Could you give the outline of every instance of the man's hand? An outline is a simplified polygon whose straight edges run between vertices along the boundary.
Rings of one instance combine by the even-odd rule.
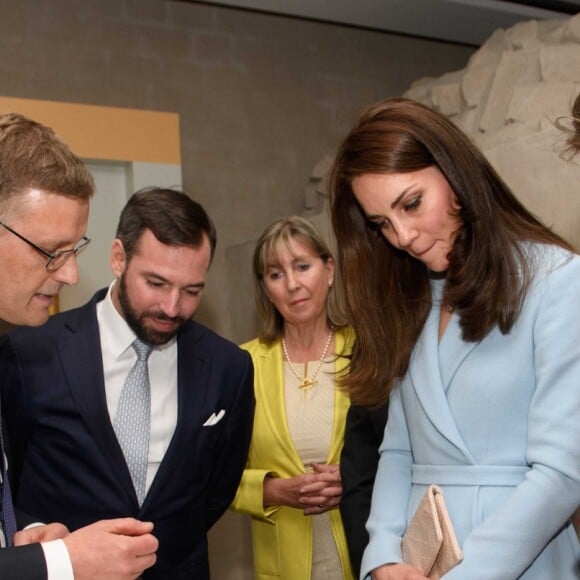
[[[155,553],[158,547],[158,541],[151,533],[153,529],[153,524],[149,522],[142,522],[132,518],[120,518],[122,519],[103,520],[77,530],[67,536],[64,540],[71,559],[75,580],[124,580],[135,579],[146,569],[152,566],[156,560]]]
[[[15,546],[20,546],[40,542],[44,542],[64,538],[70,533],[67,527],[60,523],[50,523],[52,524],[40,525],[35,525],[15,533],[13,541]]]

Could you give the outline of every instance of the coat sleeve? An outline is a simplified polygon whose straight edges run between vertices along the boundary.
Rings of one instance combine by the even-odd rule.
[[[261,434],[258,430],[264,424],[257,419],[254,423],[251,444],[246,467],[243,472],[240,484],[231,507],[234,510],[265,521],[270,521],[271,516],[277,512],[280,506],[271,506],[265,508],[263,504],[264,488],[264,480],[270,476],[279,478],[281,474],[274,469],[267,469],[253,465],[253,460],[256,442]],[[257,364],[254,358],[256,381],[258,378],[258,373],[262,371],[261,367]],[[268,433],[268,443],[271,441],[270,433]],[[269,449],[273,449],[274,443],[272,442]]]
[[[247,467],[242,476],[241,482],[231,507],[236,511],[247,514],[260,519],[267,520],[280,506],[263,507],[263,487],[264,479],[269,476],[278,477],[277,473],[271,470],[255,469]]]
[[[0,390],[2,399],[1,404],[4,411],[2,416],[4,424],[5,444],[5,450],[10,468],[10,479],[14,498],[16,496],[22,461],[24,455],[25,443],[27,439],[27,429],[28,425],[24,400],[24,395],[19,362],[10,335],[3,335],[0,339]],[[27,523],[18,520],[19,528]]]
[[[244,352],[243,357],[244,363],[236,396],[232,404],[226,431],[220,443],[220,450],[214,462],[211,476],[208,482],[208,497],[205,518],[206,529],[210,528],[227,509],[234,497],[237,488],[247,459],[252,429],[255,404],[253,385],[253,368],[251,360],[248,354]]]
[[[367,525],[369,536],[369,543],[364,551],[361,567],[361,577],[369,577],[372,570],[384,564],[402,561],[400,545],[402,536],[406,528],[406,512],[410,494],[412,457],[409,437],[399,387],[392,392],[389,403],[389,414],[384,437],[380,447],[380,457],[372,495],[371,509]]]
[[[469,534],[463,545],[464,562],[445,576],[446,580],[460,580],[465,578],[495,580],[518,577],[529,567],[555,535],[566,525],[580,501],[580,323],[580,259],[576,258],[552,271],[541,285],[539,291],[539,307],[534,326],[534,351],[533,355],[536,383],[529,411],[527,438],[527,462],[530,467],[523,482],[516,487],[506,501]]]
[[[3,580],[47,580],[47,570],[43,551],[41,545],[37,543],[26,546],[4,548],[0,549],[0,577]]]
[[[0,579],[5,580],[47,580],[47,571],[44,553],[39,543],[18,547],[8,547],[0,549]],[[0,389],[2,397],[2,408],[11,410],[3,415],[5,426],[6,443],[14,441],[8,423],[13,424],[15,419],[20,416],[18,409],[10,404],[10,400],[14,393],[20,393],[18,384],[14,390],[16,379],[18,377],[16,361],[12,356],[13,352],[10,347],[8,338],[5,334],[0,340]],[[13,467],[19,463],[14,459],[19,450],[7,445],[6,451],[10,472],[11,483],[13,487],[17,477]],[[19,529],[35,519],[16,511]]]
[[[340,468],[343,490],[340,505],[340,511],[347,540],[351,563],[354,572],[358,577],[363,552],[368,542],[368,534],[365,526],[370,512],[371,496],[379,459],[379,448],[386,418],[386,409],[381,408],[377,411],[373,411],[361,406],[352,405],[347,413],[344,442],[340,462]],[[374,417],[379,411],[382,415],[375,420],[382,422],[383,430],[375,428],[375,422]]]

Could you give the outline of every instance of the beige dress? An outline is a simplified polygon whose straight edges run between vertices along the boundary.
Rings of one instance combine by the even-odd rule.
[[[327,358],[316,377],[316,382],[309,390],[299,389],[297,379],[291,371],[288,363],[284,361],[285,404],[289,432],[297,451],[307,471],[312,471],[311,462],[326,463],[330,448],[333,427],[335,387],[334,380],[334,358]],[[307,516],[313,518],[313,560],[311,580],[331,580],[343,577],[339,556],[333,536],[328,511],[319,515]],[[295,369],[301,374],[312,372],[318,365],[319,361],[312,361],[305,364],[294,364]]]

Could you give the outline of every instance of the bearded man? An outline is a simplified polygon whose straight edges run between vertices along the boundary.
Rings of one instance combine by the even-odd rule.
[[[216,231],[204,208],[183,192],[171,189],[150,188],[133,194],[123,209],[109,258],[115,279],[108,289],[101,289],[85,306],[52,317],[44,327],[19,329],[9,335],[0,360],[0,376],[6,390],[5,417],[10,438],[17,446],[18,464],[14,466],[15,505],[49,522],[57,518],[73,530],[97,520],[128,516],[152,522],[159,545],[156,564],[142,575],[144,579],[210,578],[206,534],[231,503],[245,465],[252,427],[254,402],[252,362],[246,352],[192,320],[205,289],[206,277],[216,244]]]

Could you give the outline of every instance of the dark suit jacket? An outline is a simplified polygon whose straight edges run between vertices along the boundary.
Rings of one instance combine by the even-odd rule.
[[[209,578],[206,532],[228,507],[234,497],[246,460],[252,428],[254,402],[252,364],[248,353],[195,322],[188,323],[178,336],[178,418],[174,435],[143,505],[139,508],[129,472],[108,415],[95,304],[105,296],[107,290],[100,290],[86,306],[52,317],[44,327],[20,329],[6,336],[8,343],[0,352],[0,375],[5,381],[5,408],[6,424],[13,448],[15,502],[23,510],[36,515],[44,521],[61,521],[73,530],[100,519],[130,516],[154,522],[154,533],[159,540],[158,561],[143,577],[152,579]],[[202,426],[211,414],[224,409],[226,415],[214,426]]]
[[[46,580],[47,576],[47,572],[44,555],[40,544],[36,544],[28,546],[4,548],[0,549],[0,579],[5,580]],[[19,530],[38,519],[31,518],[27,515],[15,510]],[[4,449],[1,444],[0,439],[0,461],[4,461],[4,454],[10,456],[9,445]],[[9,444],[4,433],[4,443]],[[10,476],[12,476],[12,471],[10,468]],[[7,485],[5,480],[2,485]],[[10,459],[8,464],[11,466]]]
[[[47,580],[47,572],[44,555],[40,544],[33,544],[28,546],[4,548],[0,549],[0,580]],[[38,520],[16,511],[18,527],[20,529],[33,522]]]
[[[361,559],[369,539],[365,526],[370,512],[371,496],[379,459],[378,449],[382,440],[388,413],[388,403],[374,410],[359,406],[351,406],[347,414],[344,444],[341,456],[340,467],[343,490],[340,506],[340,510],[347,539],[351,564],[356,577],[360,574]]]
[[[46,580],[47,576],[46,566],[43,552],[40,544],[33,544],[28,546],[4,548],[0,549],[0,578],[3,580]]]

